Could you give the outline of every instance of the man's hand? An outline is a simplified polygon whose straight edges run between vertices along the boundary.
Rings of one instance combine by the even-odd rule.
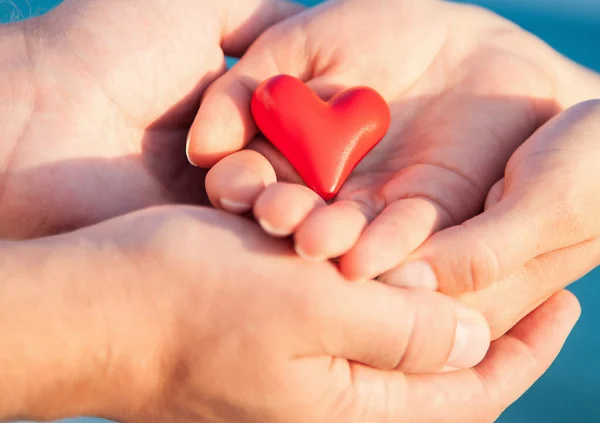
[[[302,412],[309,422],[322,415],[340,418],[350,412],[354,395],[367,406],[368,392],[355,393],[352,381],[354,371],[363,365],[396,372],[434,372],[447,364],[453,367],[469,367],[479,362],[489,347],[489,330],[483,317],[450,298],[434,292],[410,292],[373,282],[349,286],[330,263],[306,263],[295,255],[288,243],[269,237],[250,221],[211,210],[174,207],[143,211],[74,233],[27,242],[3,244],[0,327],[3,334],[0,349],[0,419],[22,417],[45,420],[77,415],[99,415],[118,420],[150,418],[154,421],[289,421]]]
[[[186,136],[205,87],[225,71],[224,54],[240,57],[251,42],[268,26],[298,11],[301,7],[283,0],[174,0],[67,0],[47,15],[17,24],[0,27],[1,80],[0,91],[2,121],[0,133],[0,236],[22,238],[54,233],[91,224],[122,213],[152,205],[175,202],[201,203],[206,201],[203,186],[204,172],[194,168],[187,162],[184,149]]]
[[[313,422],[333,423],[388,422],[491,422],[538,378],[553,360],[580,313],[576,300],[569,293],[558,294],[493,346],[483,363],[473,369],[435,375],[410,375],[405,372],[436,370],[454,356],[484,352],[488,333],[483,317],[466,309],[456,301],[435,292],[402,290],[379,283],[347,284],[330,263],[307,263],[296,256],[288,243],[270,238],[248,220],[208,210],[172,207],[144,211],[67,235],[20,243],[2,243],[3,274],[0,304],[0,391],[0,419],[50,420],[80,415],[93,415],[121,421],[280,423]]]
[[[393,285],[418,285],[421,280],[434,278],[441,291],[457,294],[469,304],[486,313],[493,328],[494,337],[500,336],[517,321],[559,290],[580,278],[600,264],[600,224],[597,217],[600,212],[600,168],[600,100],[594,100],[579,104],[562,113],[539,130],[517,150],[508,163],[504,178],[496,184],[487,197],[486,207],[483,213],[461,225],[437,233],[409,257],[404,265],[384,275],[383,280]]]

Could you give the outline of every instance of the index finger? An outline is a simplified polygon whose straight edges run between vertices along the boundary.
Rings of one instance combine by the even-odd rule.
[[[402,416],[399,420],[405,422],[472,423],[493,422],[506,408],[520,397],[550,366],[557,356],[579,317],[581,309],[576,298],[567,291],[561,291],[524,319],[511,331],[493,344],[484,361],[475,368],[435,375],[405,375],[394,373],[387,373],[357,365],[353,370],[354,392],[353,410],[363,418],[359,421],[368,421],[373,423],[388,422]],[[373,396],[374,389],[380,384],[386,389],[376,390],[381,395]]]
[[[305,56],[306,52],[303,46],[307,35],[297,31],[287,31],[288,22],[266,31],[231,70],[215,81],[207,90],[200,106],[199,111],[188,135],[187,154],[189,161],[196,166],[209,167],[228,155],[243,148],[258,132],[251,111],[251,99],[258,85],[269,78],[281,74],[288,74],[305,80],[309,78],[311,59]]]

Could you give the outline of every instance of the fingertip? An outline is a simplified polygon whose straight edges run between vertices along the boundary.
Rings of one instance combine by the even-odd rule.
[[[295,245],[305,254],[311,257],[320,257],[333,258],[341,256],[350,250],[359,238],[361,233],[368,223],[368,219],[360,207],[352,202],[339,202],[316,210],[307,217],[298,228],[295,234]]]
[[[286,0],[258,1],[243,0],[240,2],[222,2],[226,8],[226,14],[224,18],[225,27],[222,41],[221,42],[224,52],[235,57],[241,57],[257,38],[262,33],[269,28],[286,19],[304,10],[305,6],[295,2]]]
[[[382,275],[380,279],[389,285],[404,288],[421,288],[436,291],[439,287],[438,278],[433,268],[427,261],[421,260],[403,264],[396,268]]]
[[[200,167],[196,160],[196,157],[190,154],[191,143],[192,133],[192,129],[190,128],[187,135],[186,142],[186,146],[185,150],[187,159],[190,164],[196,167]]]
[[[503,270],[494,239],[488,234],[482,235],[464,226],[455,226],[437,233],[432,236],[413,252],[409,254],[402,264],[382,274],[382,279],[390,285],[407,288],[418,287],[437,290],[446,294],[454,294],[480,291],[486,289],[501,280]]]
[[[236,214],[241,214],[250,211],[261,192],[268,186],[276,182],[276,178],[274,170],[268,161],[260,154],[251,150],[243,150],[225,158],[218,163],[208,172],[205,183],[208,196],[214,206]]]
[[[249,86],[250,82],[243,82],[232,75],[226,74],[222,79],[215,82],[207,92],[201,104],[195,120],[188,134],[188,139],[186,145],[186,152],[188,160],[193,166],[209,168],[214,165],[225,157],[241,149],[256,135],[257,131],[250,109],[251,94],[254,88]]]
[[[277,183],[269,186],[260,194],[256,200],[254,207],[254,214],[257,220],[266,232],[274,236],[282,237],[291,235],[311,211],[325,204],[321,198],[315,193],[306,187],[300,185],[284,183]]]
[[[560,301],[564,301],[565,305],[565,310],[569,310],[572,314],[572,319],[574,320],[574,324],[579,320],[582,314],[582,307],[580,302],[576,295],[571,292],[567,290],[563,290],[558,293],[559,299]]]
[[[484,317],[478,313],[473,311],[469,311],[460,315],[455,330],[455,337],[452,349],[447,361],[446,365],[458,369],[464,369],[473,367],[480,363],[485,357],[491,344],[491,331]]]
[[[252,205],[249,203],[233,200],[226,198],[220,198],[219,202],[222,209],[231,213],[236,214],[243,214],[247,212],[251,209]]]
[[[352,282],[356,282],[376,278],[378,276],[378,257],[376,253],[369,245],[361,247],[359,239],[359,244],[356,245],[340,258],[339,265],[340,273],[347,279]]]
[[[302,258],[308,261],[317,262],[323,261],[327,260],[327,257],[323,255],[319,255],[310,253],[310,254],[305,251],[302,247],[302,246],[297,243],[296,243],[294,247],[297,254]]]
[[[274,237],[286,237],[292,234],[289,228],[279,228],[271,225],[266,219],[262,218],[257,218],[258,222],[265,232]]]
[[[406,260],[407,256],[416,249],[438,228],[437,224],[440,220],[440,211],[427,200],[416,198],[397,200],[387,205],[365,230],[358,241],[353,247],[342,259],[340,263],[340,269],[349,278],[374,278],[386,273]],[[414,283],[411,279],[409,283],[401,283],[397,286],[412,287],[418,287],[432,289],[431,284]]]
[[[582,311],[580,303],[576,296],[572,293],[566,290],[561,290],[551,297],[543,304],[523,319],[521,324],[508,332],[522,339],[528,338],[525,334],[531,332],[531,339],[535,338],[538,331],[528,331],[529,327],[539,326],[543,325],[547,331],[555,331],[558,333],[562,331],[567,333],[571,331],[579,319]],[[521,330],[520,326],[526,328]]]

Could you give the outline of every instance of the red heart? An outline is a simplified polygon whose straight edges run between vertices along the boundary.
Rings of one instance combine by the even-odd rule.
[[[378,143],[388,131],[391,119],[389,107],[384,99],[374,90],[364,87],[353,88],[340,93],[327,102],[323,101],[299,79],[286,75],[280,75],[269,79],[261,84],[254,93],[251,105],[252,114],[258,127],[264,135],[288,160],[310,188],[326,200],[333,198],[356,166]]]

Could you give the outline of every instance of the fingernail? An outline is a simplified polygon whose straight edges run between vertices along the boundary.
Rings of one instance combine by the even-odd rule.
[[[308,254],[297,244],[295,246],[295,250],[298,255],[302,258],[306,260],[316,262],[325,261],[327,257],[321,256],[312,256]]]
[[[263,230],[269,234],[276,237],[285,237],[290,235],[290,232],[287,230],[276,228],[268,223],[266,220],[262,219],[258,219],[258,221]]]
[[[417,261],[415,262],[409,263],[401,267],[390,280],[390,284],[396,286],[406,288],[422,288],[436,291],[438,287],[437,277],[431,266],[426,261]]]
[[[460,317],[457,324],[453,349],[448,359],[447,366],[459,369],[463,369],[470,368],[480,363],[486,355],[490,345],[490,331],[488,326],[484,319],[478,315],[469,312]]]
[[[232,213],[241,214],[239,213],[244,213],[250,210],[252,206],[249,204],[244,203],[224,198],[220,198],[220,203],[223,209]]]
[[[190,155],[189,150],[190,152],[191,136],[191,128],[187,135],[186,142],[186,149],[185,147],[186,156],[188,160],[189,163],[194,166],[197,167],[197,166],[191,158]]]
[[[439,372],[440,373],[449,373],[461,370],[453,367],[448,366],[444,366]]]

